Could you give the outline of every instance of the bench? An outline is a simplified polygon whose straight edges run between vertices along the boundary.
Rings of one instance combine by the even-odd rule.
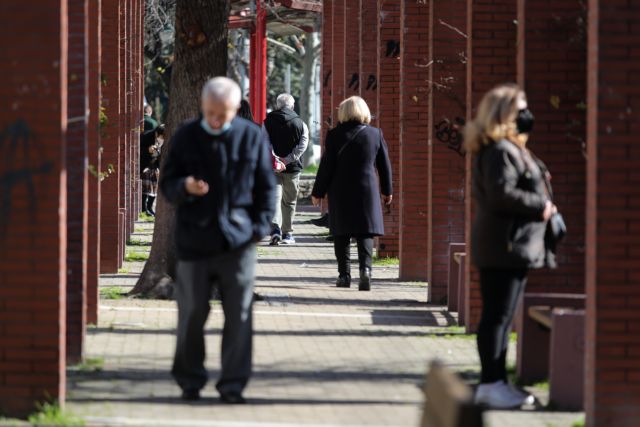
[[[455,312],[459,311],[458,299],[459,287],[459,281],[460,271],[459,264],[454,257],[454,254],[465,252],[466,246],[464,243],[449,243],[449,259],[447,288],[448,286],[447,299],[448,311]]]
[[[482,427],[483,423],[482,414],[482,408],[473,403],[473,390],[456,375],[444,367],[440,361],[432,361],[425,382],[424,390],[425,396],[425,402],[421,426],[426,427]]]
[[[584,373],[584,316],[585,294],[545,294],[525,294],[517,315],[518,342],[517,359],[517,375],[521,382],[529,384],[549,379],[549,399],[559,408],[569,410],[581,410],[583,405]]]

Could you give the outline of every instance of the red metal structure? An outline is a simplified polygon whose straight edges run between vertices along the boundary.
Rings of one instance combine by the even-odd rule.
[[[266,117],[266,97],[267,57],[267,36],[266,32],[267,26],[267,14],[262,1],[258,0],[256,2],[255,25],[252,29],[250,41],[250,102],[255,120],[261,124]]]

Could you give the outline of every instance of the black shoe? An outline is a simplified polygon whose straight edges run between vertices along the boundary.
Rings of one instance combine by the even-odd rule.
[[[146,209],[146,213],[150,216],[155,217],[155,212],[153,209],[153,205],[156,198],[155,196],[148,196],[147,201]]]
[[[188,390],[183,390],[182,394],[181,399],[187,401],[196,401],[200,399],[200,391],[196,389],[186,389]]]
[[[314,225],[320,227],[329,227],[329,214],[325,214],[319,218],[315,218],[310,220],[309,222]]]
[[[340,288],[349,288],[351,284],[351,279],[350,275],[340,275],[336,282],[336,286]]]
[[[246,404],[247,402],[245,398],[239,393],[221,393],[220,397],[220,401],[223,403],[230,404]]]
[[[360,270],[360,274],[359,289],[361,291],[370,291],[371,281],[371,268],[367,267],[365,268]]]

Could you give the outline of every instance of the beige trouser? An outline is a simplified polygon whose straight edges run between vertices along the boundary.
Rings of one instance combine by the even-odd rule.
[[[292,226],[296,208],[299,186],[300,171],[295,173],[280,173],[276,175],[277,186],[276,187],[275,214],[272,222],[279,227],[283,233],[290,233],[294,230]]]

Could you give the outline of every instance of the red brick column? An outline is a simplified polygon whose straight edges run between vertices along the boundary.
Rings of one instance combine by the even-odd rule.
[[[121,114],[120,105],[120,69],[119,52],[120,48],[119,39],[120,28],[119,12],[120,14],[119,0],[102,0],[101,33],[101,40],[102,48],[101,53],[102,75],[104,79],[102,83],[102,106],[106,119],[106,124],[102,128],[102,171],[108,174],[102,182],[101,189],[101,213],[100,272],[105,273],[114,273],[118,270],[120,261],[121,233],[119,222],[120,184],[120,118]]]
[[[333,128],[338,122],[337,106],[345,98],[346,92],[346,56],[347,58],[346,48],[345,17],[347,0],[333,0],[333,4],[332,8],[333,16],[332,51],[333,51],[332,62],[332,107],[331,122]]]
[[[402,202],[401,207],[400,278],[404,280],[427,280],[429,252],[430,214],[429,198],[430,194],[430,160],[429,129],[431,120],[430,105],[431,58],[430,8],[432,2],[414,2],[405,0],[401,4],[401,21],[400,30],[401,44],[400,103],[401,137],[401,182]]]
[[[467,31],[466,0],[434,0],[432,20],[431,24],[433,29],[432,98],[433,121],[430,127],[431,151],[431,196],[429,202],[432,214],[430,262],[429,271],[429,301],[436,303],[446,302],[449,258],[449,244],[464,242],[464,218],[465,165],[462,136],[462,131],[466,118],[466,97]]]
[[[356,95],[360,95],[361,82],[360,71],[360,38],[361,16],[360,0],[345,0],[345,11],[346,15],[345,20],[345,51],[346,57],[345,66],[346,74],[345,85],[346,83],[344,98]],[[340,99],[336,101],[338,104],[344,99]]]
[[[100,208],[101,188],[98,172],[102,170],[100,144],[100,132],[101,64],[100,60],[101,42],[101,0],[89,1],[89,42],[88,59],[89,63],[88,86],[89,119],[88,128],[88,159],[90,171],[88,178],[89,185],[88,190],[88,238],[86,298],[87,302],[87,324],[97,324],[98,302],[98,289],[100,266],[100,232],[101,212]]]
[[[378,27],[379,17],[378,0],[361,0],[360,9],[360,45],[359,49],[360,55],[360,68],[359,72],[360,80],[360,94],[367,103],[373,116],[372,125],[378,126],[378,75],[379,47],[380,43]]]
[[[380,256],[399,256],[400,222],[400,207],[402,203],[402,195],[400,189],[400,150],[401,146],[400,133],[400,56],[401,52],[400,39],[400,8],[401,0],[378,0],[379,17],[378,22],[378,41],[379,56],[377,76],[378,92],[378,104],[376,109],[379,116],[377,124],[382,130],[388,146],[393,172],[393,184],[394,200],[389,213],[385,211],[384,217],[385,235],[379,239],[378,247]]]
[[[516,45],[517,29],[515,24],[517,16],[517,2],[512,0],[487,0],[480,3],[468,0],[467,5],[468,39],[467,50],[468,54],[467,79],[467,120],[471,119],[475,113],[475,109],[482,96],[496,84],[516,81]],[[473,332],[477,327],[482,309],[478,275],[471,263],[471,256],[466,256],[466,273],[469,292],[467,292],[464,307],[466,314],[468,332]],[[471,251],[470,233],[473,214],[473,207],[471,191],[471,172],[472,156],[466,156],[465,213],[465,240],[467,244],[467,253]]]
[[[526,90],[530,107],[536,118],[536,125],[528,144],[529,148],[547,164],[553,177],[552,181],[555,195],[555,202],[572,230],[560,246],[557,258],[559,266],[557,270],[542,269],[531,273],[527,286],[528,292],[584,292],[585,196],[586,149],[585,144],[586,114],[586,59],[587,13],[580,0],[526,0],[519,0],[519,40],[518,83]]]
[[[120,86],[121,109],[120,124],[120,160],[121,164],[120,173],[120,207],[124,213],[124,227],[121,231],[120,242],[121,247],[124,248],[130,229],[130,220],[128,215],[130,207],[131,186],[130,179],[131,168],[130,161],[130,119],[131,115],[130,106],[130,65],[129,56],[130,28],[129,15],[131,8],[131,4],[130,0],[120,0]],[[122,258],[119,262],[119,267],[122,267]]]
[[[88,215],[88,171],[86,166],[88,162],[87,126],[88,38],[88,7],[87,0],[68,0],[68,23],[69,27],[68,38],[68,119],[66,143],[67,191],[67,346],[67,362],[73,364],[81,362],[83,354],[83,344],[86,327],[86,285],[88,238],[87,231]]]
[[[322,36],[321,40],[322,46],[322,58],[321,69],[322,87],[321,91],[322,101],[322,108],[321,143],[324,146],[326,134],[333,126],[332,116],[333,104],[332,94],[333,80],[332,66],[333,58],[333,6],[334,0],[325,0],[323,3],[322,28]]]
[[[636,426],[640,417],[640,344],[638,338],[640,319],[640,301],[638,290],[640,279],[640,147],[638,140],[640,125],[640,42],[638,27],[640,12],[636,2],[590,0],[589,6],[588,51],[588,77],[587,234],[586,278],[587,300],[585,352],[586,356],[585,401],[587,426]]]
[[[30,2],[6,0],[0,3],[0,79],[3,83],[0,89],[0,159],[0,270],[0,394],[0,407],[4,416],[23,416],[35,410],[34,403],[56,398],[64,403],[65,395],[66,257],[67,227],[66,208],[65,133],[67,125],[67,0],[47,2],[36,7]]]

